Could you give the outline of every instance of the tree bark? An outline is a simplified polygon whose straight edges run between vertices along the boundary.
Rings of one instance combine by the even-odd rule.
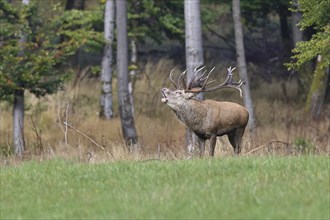
[[[130,100],[132,109],[132,113],[134,116],[134,95],[133,97],[135,82],[135,78],[136,72],[135,68],[137,60],[137,53],[136,42],[135,40],[131,40],[131,65],[135,66],[129,71],[129,74],[130,78],[128,88],[129,86],[129,90]]]
[[[306,111],[310,113],[313,119],[318,119],[321,115],[323,105],[326,97],[326,93],[328,81],[330,76],[329,66],[325,67],[324,66],[324,62],[321,55],[319,55],[317,59],[317,62],[315,71],[313,77],[312,82],[309,93],[308,94],[306,102],[306,108],[305,106]]]
[[[22,157],[24,150],[25,145],[24,140],[24,134],[23,136],[24,130],[24,90],[16,90],[14,93],[13,115],[13,139],[14,143],[15,153],[17,156]]]
[[[20,157],[24,156],[23,155],[25,145],[24,140],[24,89],[18,89],[14,91],[13,118],[13,134],[14,150],[16,155]],[[24,43],[26,42],[26,38],[25,33],[21,33],[21,37],[19,41],[20,46],[21,50],[19,54],[19,56],[24,56]],[[30,1],[31,0],[22,0],[22,4],[25,5],[29,5]]]
[[[119,111],[120,113],[121,123],[123,135],[126,141],[133,151],[137,149],[134,149],[138,139],[137,137],[130,99],[128,88],[129,77],[128,74],[128,59],[127,22],[126,12],[127,8],[126,4],[126,0],[116,0],[116,15],[117,37],[117,67],[118,89]]]
[[[232,1],[233,7],[233,17],[234,25],[235,37],[236,49],[238,68],[240,77],[244,82],[243,87],[242,85],[243,95],[243,100],[244,104],[248,110],[249,112],[249,117],[248,128],[253,132],[255,128],[256,124],[255,123],[255,117],[252,99],[251,97],[250,90],[249,81],[247,71],[246,63],[244,46],[243,37],[243,32],[241,23],[240,6],[240,0],[234,0]]]
[[[184,3],[185,27],[185,33],[186,55],[187,79],[189,83],[195,74],[195,68],[204,65],[203,55],[202,38],[202,34],[200,14],[200,0],[185,0]],[[186,134],[186,144],[188,152],[191,153],[195,145],[199,145],[198,140],[195,134],[187,127]],[[202,100],[205,98],[202,92],[196,96],[197,99]]]
[[[293,6],[295,10],[297,10],[299,11],[293,11],[292,14],[292,30],[293,42],[293,46],[295,47],[297,43],[303,40],[303,33],[297,25],[300,21],[302,17],[302,13],[299,10],[299,5],[297,1],[299,0],[295,0],[294,2],[293,0]]]
[[[291,53],[292,46],[289,31],[289,27],[287,19],[288,15],[288,7],[280,3],[278,11],[280,22],[280,28],[281,32],[282,44],[284,55],[285,58],[289,58]]]
[[[101,105],[101,109],[100,116],[110,120],[113,116],[112,87],[112,66],[113,52],[112,47],[114,35],[115,11],[115,7],[114,0],[107,0],[105,8],[104,29],[104,36],[106,43],[104,50],[104,55],[102,61],[102,71],[101,78],[102,84]]]

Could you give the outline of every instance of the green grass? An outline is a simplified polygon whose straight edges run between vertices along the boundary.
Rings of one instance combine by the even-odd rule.
[[[44,219],[83,218],[137,218],[141,219],[150,218],[183,218],[187,219],[226,218],[281,219],[285,218],[304,219],[329,219],[330,196],[329,157],[323,156],[305,156],[301,157],[237,157],[172,161],[122,162],[103,164],[84,164],[59,160],[54,160],[43,162],[28,161],[18,166],[8,167],[1,167],[1,202],[0,219],[16,218]]]

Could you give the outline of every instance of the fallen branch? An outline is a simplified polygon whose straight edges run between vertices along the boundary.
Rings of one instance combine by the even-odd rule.
[[[269,146],[269,144],[278,143],[285,144],[283,145],[289,146],[290,144],[291,143],[276,140],[275,141],[267,142],[269,143],[260,146],[251,150],[251,151],[244,153],[244,155],[247,155],[262,148]]]
[[[63,122],[63,124],[64,124],[75,131],[79,134],[81,135],[97,146],[106,152],[107,154],[113,158],[115,157],[103,146],[99,144],[87,135],[85,134],[81,131],[77,129],[71,125],[66,122]]]

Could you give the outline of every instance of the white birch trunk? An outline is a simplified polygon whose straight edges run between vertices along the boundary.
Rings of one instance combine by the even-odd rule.
[[[102,61],[102,70],[101,79],[102,83],[101,106],[101,111],[100,116],[109,119],[113,117],[113,113],[112,90],[112,65],[113,53],[112,46],[114,33],[115,13],[115,7],[114,0],[107,0],[105,9],[104,30],[104,36],[106,43],[104,50],[104,55]]]
[[[203,65],[204,64],[203,55],[202,38],[202,34],[200,14],[200,4],[199,0],[185,0],[184,3],[185,27],[185,32],[186,54],[186,59],[187,77],[186,81],[189,82],[195,74],[194,69]],[[198,140],[195,134],[187,127],[186,134],[186,144],[188,152],[191,153],[194,147],[199,144],[197,140]],[[204,99],[204,96],[201,92],[196,98],[200,100]]]
[[[137,141],[137,135],[135,127],[134,118],[132,112],[128,88],[129,77],[128,72],[128,57],[127,24],[127,17],[126,0],[116,0],[116,15],[117,37],[117,67],[118,89],[118,93],[119,109],[122,129],[123,135],[127,143],[131,148],[131,150],[135,150],[136,145]]]
[[[252,132],[255,128],[255,117],[252,99],[251,97],[250,90],[249,81],[247,71],[244,46],[243,38],[243,34],[241,22],[240,7],[240,0],[234,0],[232,1],[233,7],[233,19],[234,23],[235,39],[236,49],[238,68],[240,77],[244,82],[243,87],[242,85],[243,95],[243,101],[246,108],[248,109],[249,113],[249,118],[248,127]]]
[[[135,68],[134,68],[130,70],[129,73],[130,78],[128,87],[129,89],[130,100],[132,109],[132,113],[134,116],[134,95],[133,97],[134,89],[134,85],[136,72]],[[137,61],[137,51],[136,44],[135,40],[131,40],[131,64],[135,66]]]
[[[17,156],[22,157],[24,150],[24,138],[23,134],[24,130],[24,90],[16,90],[14,95],[13,114],[13,139],[14,143],[15,153]]]
[[[13,134],[14,150],[16,155],[20,157],[24,156],[23,155],[24,149],[24,118],[24,90],[15,90],[14,94],[13,115]],[[20,56],[24,56],[24,44],[26,41],[26,37],[24,33],[21,33],[21,38],[19,42],[21,49]],[[22,4],[27,6],[30,2],[30,0],[22,0]]]
[[[293,11],[292,14],[292,26],[293,42],[293,46],[295,47],[297,43],[303,40],[303,33],[297,25],[301,20],[302,16],[302,13],[299,11]],[[293,3],[293,7],[298,10],[299,8],[298,0],[294,0]]]

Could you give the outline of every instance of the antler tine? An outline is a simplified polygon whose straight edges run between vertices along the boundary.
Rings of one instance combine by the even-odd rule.
[[[241,80],[238,82],[234,82],[230,85],[223,86],[229,88],[233,88],[239,90],[240,94],[240,97],[242,97],[242,91],[241,86],[245,83]]]
[[[172,69],[169,75],[169,78],[171,82],[172,82],[176,89],[178,89],[178,85],[174,82],[173,75],[174,69]]]
[[[180,84],[182,81],[185,87],[185,83],[186,84],[183,76],[186,74],[187,70],[186,70],[182,72],[178,78],[178,89],[182,89],[180,86]]]
[[[203,92],[206,86],[214,82],[215,80],[210,81],[212,82],[208,82],[208,80],[211,74],[215,68],[214,66],[209,72],[206,70],[199,76],[196,79],[196,72],[194,78],[190,81],[189,85],[186,90],[188,92],[196,93]],[[203,67],[197,70],[198,72],[206,67]],[[204,75],[208,72],[207,76]],[[192,88],[193,87],[195,88]]]
[[[204,83],[201,89],[202,91],[204,89],[206,85],[213,83],[215,80],[212,80],[212,81],[208,83],[208,79],[209,79],[211,73],[214,71],[215,67],[213,67],[209,72],[207,76],[204,78],[199,80],[204,81]],[[205,71],[203,74],[204,76]]]
[[[194,72],[198,72],[204,69],[206,67],[204,66],[197,66],[194,70]]]
[[[244,82],[241,80],[237,81],[239,82],[234,82],[233,80],[233,76],[232,72],[236,69],[234,68],[228,67],[230,68],[227,68],[228,71],[226,80],[222,83],[218,85],[205,89],[203,90],[206,92],[208,92],[223,88],[233,88],[239,90],[240,94],[241,98],[242,97],[242,93],[241,86],[242,86]]]
[[[192,79],[190,81],[186,88],[187,90],[191,89],[191,87],[193,84],[195,82],[199,80],[200,80],[200,78],[204,75],[206,71],[199,77],[198,77],[196,81],[196,77],[199,71],[203,70],[205,67],[206,66],[199,67],[201,66],[197,66],[194,70],[194,75]]]
[[[204,77],[204,76],[207,72],[207,70],[205,70],[201,75],[196,78],[197,74],[197,71],[195,74],[193,78],[190,82],[189,87],[188,85],[187,89],[192,89],[190,88],[194,86],[198,86],[208,77]]]

